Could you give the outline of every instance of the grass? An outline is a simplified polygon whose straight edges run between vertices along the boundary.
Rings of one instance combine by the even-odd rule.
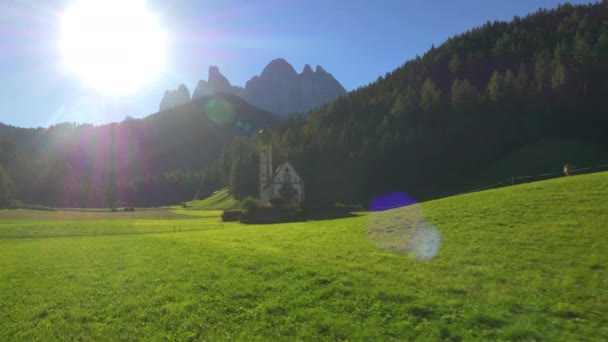
[[[190,201],[186,203],[188,208],[192,210],[216,210],[233,209],[238,207],[238,201],[233,198],[229,193],[228,189],[223,189],[209,197],[201,200],[196,200]]]
[[[381,213],[362,214],[352,218],[270,225],[213,224],[217,218],[186,216],[187,211],[166,212],[167,217],[155,217],[119,218],[108,213],[94,219],[76,217],[40,216],[28,221],[29,212],[0,214],[0,268],[0,340],[339,340],[548,340],[607,340],[608,336],[607,208],[608,173],[570,177],[443,199]],[[157,222],[172,222],[197,229],[192,231],[151,231],[147,234],[36,238],[19,238],[6,232],[21,228],[43,233],[69,223],[102,227],[134,222],[153,225]],[[424,260],[414,257],[415,230],[435,229],[441,236],[437,256]]]
[[[0,211],[0,238],[18,238],[65,237],[134,234],[175,232],[217,228],[222,226],[221,217],[221,211],[187,211],[182,209],[170,210],[155,210],[130,212],[88,211],[42,211],[18,209]]]

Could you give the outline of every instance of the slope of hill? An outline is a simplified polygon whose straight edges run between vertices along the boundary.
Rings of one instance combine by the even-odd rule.
[[[442,340],[463,341],[608,340],[607,243],[608,173],[563,178],[460,196],[347,219],[253,226],[230,223],[219,224],[219,218],[162,215],[157,211],[146,213],[107,213],[93,222],[78,213],[45,212],[37,216],[21,215],[19,219],[10,211],[0,212],[0,304],[0,340],[78,339],[83,340],[127,339],[214,340]],[[436,232],[435,239],[423,238],[428,231]]]
[[[217,210],[232,209],[238,207],[238,202],[232,197],[227,189],[223,189],[202,200],[195,200],[187,202],[186,203],[188,210]]]
[[[240,98],[227,94],[221,94],[201,98],[142,119],[129,119],[122,122],[103,126],[61,124],[45,129],[23,129],[7,126],[0,127],[0,138],[11,143],[13,156],[5,164],[13,183],[13,198],[32,203],[69,207],[80,206],[106,206],[115,201],[146,205],[173,204],[189,199],[202,187],[200,172],[239,136],[247,136],[259,131],[266,122],[269,126],[278,125],[279,119],[273,115],[250,105]],[[212,182],[206,185],[211,189],[220,188]]]
[[[307,182],[307,199],[313,203],[365,203],[379,194],[394,191],[403,191],[419,199],[435,198],[476,176],[479,171],[488,169],[513,152],[542,141],[565,140],[606,149],[608,145],[608,137],[605,133],[608,121],[605,110],[608,106],[608,11],[608,2],[575,6],[566,4],[552,10],[541,10],[524,18],[516,17],[510,22],[492,22],[453,37],[367,86],[360,88],[312,113],[306,120],[293,120],[274,134],[275,154],[279,162],[287,157]],[[517,167],[524,174],[533,174],[533,163],[522,164]],[[219,162],[230,164],[230,159]],[[600,161],[590,160],[591,165]]]
[[[515,177],[515,182],[541,180],[543,175],[548,178],[562,175],[562,167],[567,163],[572,165],[575,171],[580,168],[586,168],[608,164],[608,153],[606,148],[585,142],[566,140],[553,140],[529,144],[508,154],[492,165],[473,174],[456,188],[453,192],[465,192],[480,188]],[[530,177],[529,179],[520,177]]]

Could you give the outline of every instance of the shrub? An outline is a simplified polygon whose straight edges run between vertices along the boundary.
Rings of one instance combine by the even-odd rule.
[[[285,207],[281,208],[273,207],[260,207],[254,212],[246,212],[241,216],[240,221],[241,223],[252,224],[268,224],[273,223],[294,222],[303,220],[301,212],[293,207]]]
[[[247,197],[241,201],[240,206],[248,212],[246,213],[252,213],[256,211],[260,206],[260,203],[258,199],[251,197]]]
[[[117,208],[112,207],[111,210],[111,212],[117,212]]]
[[[227,209],[223,211],[222,216],[222,221],[227,222],[231,222],[238,221],[240,218],[242,214],[242,210],[238,209]]]
[[[8,205],[8,209],[18,209],[23,207],[24,205],[24,203],[22,201],[18,200],[10,200]]]
[[[34,210],[51,211],[56,211],[56,209],[55,208],[39,205],[24,204],[19,207],[19,208],[24,209]]]
[[[287,206],[288,204],[288,203],[285,199],[281,197],[276,196],[270,199],[270,204],[274,207],[279,208],[283,208]]]

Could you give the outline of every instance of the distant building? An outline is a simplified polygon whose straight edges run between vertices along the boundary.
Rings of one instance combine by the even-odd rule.
[[[289,162],[283,162],[277,169],[273,178],[272,191],[273,197],[280,197],[284,199],[289,203],[294,205],[298,205],[302,203],[304,199],[304,182]]]
[[[269,205],[272,197],[280,197],[284,199],[289,203],[295,205],[301,204],[304,199],[304,182],[289,162],[282,163],[273,174],[272,150],[269,132],[265,128],[259,132],[259,138],[261,143],[260,150],[260,174],[259,172],[260,201],[262,205]]]
[[[273,179],[272,158],[272,154],[271,147],[268,145],[260,147],[260,174],[259,172],[260,179],[259,183],[260,189],[260,201],[262,205],[269,205],[272,194],[273,189],[271,184]]]

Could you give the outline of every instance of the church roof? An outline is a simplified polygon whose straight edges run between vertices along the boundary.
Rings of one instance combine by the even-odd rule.
[[[283,169],[288,168],[289,171],[300,179],[301,182],[303,182],[302,176],[301,178],[299,174],[298,174],[293,166],[287,161],[279,165],[279,166],[276,170],[273,178],[277,178],[276,177]]]

